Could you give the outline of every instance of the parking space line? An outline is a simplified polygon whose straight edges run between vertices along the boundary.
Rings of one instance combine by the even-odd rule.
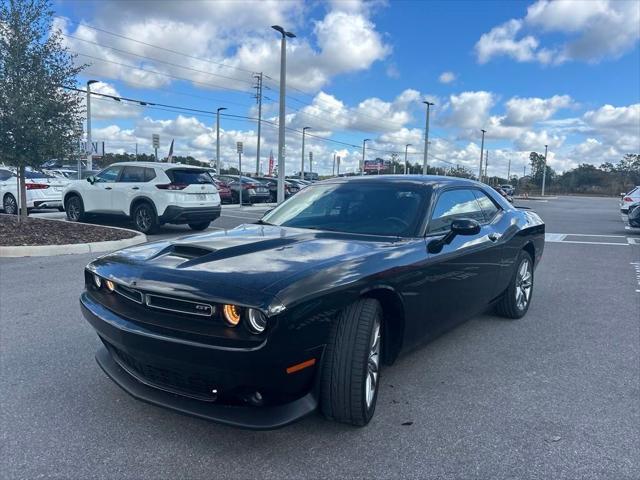
[[[554,242],[556,243],[575,244],[581,244],[602,245],[606,245],[625,246],[629,246],[630,244],[629,243],[607,242],[602,242],[580,241],[569,241],[565,240],[565,241]]]

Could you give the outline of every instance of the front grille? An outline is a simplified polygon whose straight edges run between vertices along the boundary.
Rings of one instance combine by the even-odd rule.
[[[131,300],[137,303],[142,304],[142,293],[138,291],[132,289],[119,284],[115,284],[115,292],[130,300]]]
[[[158,295],[146,294],[145,299],[146,307],[157,308],[161,310],[167,310],[171,312],[184,313],[191,315],[199,315],[203,317],[211,317],[215,310],[213,306],[207,303],[196,302]]]
[[[201,400],[212,402],[217,399],[217,393],[212,392],[216,387],[213,379],[203,375],[193,372],[182,372],[157,365],[147,363],[138,359],[105,341],[106,345],[116,362],[131,375],[140,381],[150,386],[181,395]]]

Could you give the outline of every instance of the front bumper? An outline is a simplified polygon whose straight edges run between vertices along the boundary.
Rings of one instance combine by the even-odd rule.
[[[189,223],[212,222],[220,216],[221,212],[221,205],[211,207],[191,207],[169,206],[165,209],[165,211],[159,218],[160,223],[184,224]]]
[[[195,339],[172,337],[140,323],[121,317],[94,300],[85,291],[80,300],[83,315],[96,331],[106,348],[101,348],[96,355],[97,362],[109,377],[129,394],[144,401],[201,418],[243,428],[262,429],[278,428],[293,422],[313,412],[318,406],[313,390],[315,382],[315,367],[291,374],[286,374],[286,367],[310,356],[322,356],[320,351],[304,351],[288,355],[279,348],[270,346],[268,339],[257,346],[239,348],[203,343]],[[265,401],[263,406],[254,406],[240,400],[246,393],[260,391]],[[216,395],[208,399],[203,396],[216,389]]]

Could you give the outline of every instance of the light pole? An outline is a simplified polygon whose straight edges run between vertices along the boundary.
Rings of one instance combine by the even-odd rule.
[[[286,82],[286,37],[294,38],[295,34],[285,31],[281,26],[273,25],[272,28],[281,34],[281,48],[280,83],[279,114],[279,127],[278,150],[278,169],[277,192],[277,200],[278,204],[282,203],[285,199],[285,186],[284,182],[285,174],[285,157],[284,152],[285,130],[285,104]]]
[[[220,164],[220,112],[228,109],[224,107],[219,107],[216,112],[216,172],[218,175],[221,173]]]
[[[429,136],[429,125],[430,111],[430,107],[435,104],[427,101],[422,102],[427,105],[425,137],[424,157],[423,162],[423,173],[424,175],[428,174],[428,158]]]
[[[305,152],[305,138],[306,130],[310,129],[310,127],[306,126],[308,127],[303,127],[302,132],[302,151],[301,162],[300,179],[304,181],[304,174]]]
[[[364,175],[365,161],[366,143],[368,141],[370,141],[370,139],[364,139],[363,141],[362,158],[362,162],[361,175]]]
[[[484,139],[486,131],[487,130],[481,129],[482,135],[481,149],[480,160],[480,165],[479,170],[478,181],[482,182],[483,162]]]
[[[91,104],[90,97],[91,99],[90,85],[99,82],[96,80],[88,80],[86,86],[86,96],[87,114],[87,170],[93,170],[92,161],[92,154],[93,150],[91,130]]]
[[[405,147],[405,160],[404,165],[405,163],[404,174],[407,175],[408,173],[408,147],[412,145],[410,144],[406,144]]]
[[[547,161],[548,145],[545,145],[545,149],[544,164],[543,171],[542,184],[541,195],[544,196],[545,194],[546,171]]]

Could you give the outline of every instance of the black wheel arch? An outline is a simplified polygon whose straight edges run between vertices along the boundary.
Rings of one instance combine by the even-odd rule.
[[[78,197],[84,206],[84,203],[81,194],[76,191],[70,191],[65,194],[63,201],[63,205],[66,207],[68,201],[73,197]]]
[[[157,218],[158,214],[155,204],[152,199],[146,196],[139,196],[134,199],[131,203],[129,211],[129,217],[133,217],[134,210],[141,204],[145,203],[150,205],[154,212]]]
[[[385,365],[391,365],[397,358],[402,348],[405,329],[405,310],[402,298],[391,286],[372,286],[360,294],[364,298],[372,298],[377,300],[381,305],[383,312],[383,350],[383,360]]]

